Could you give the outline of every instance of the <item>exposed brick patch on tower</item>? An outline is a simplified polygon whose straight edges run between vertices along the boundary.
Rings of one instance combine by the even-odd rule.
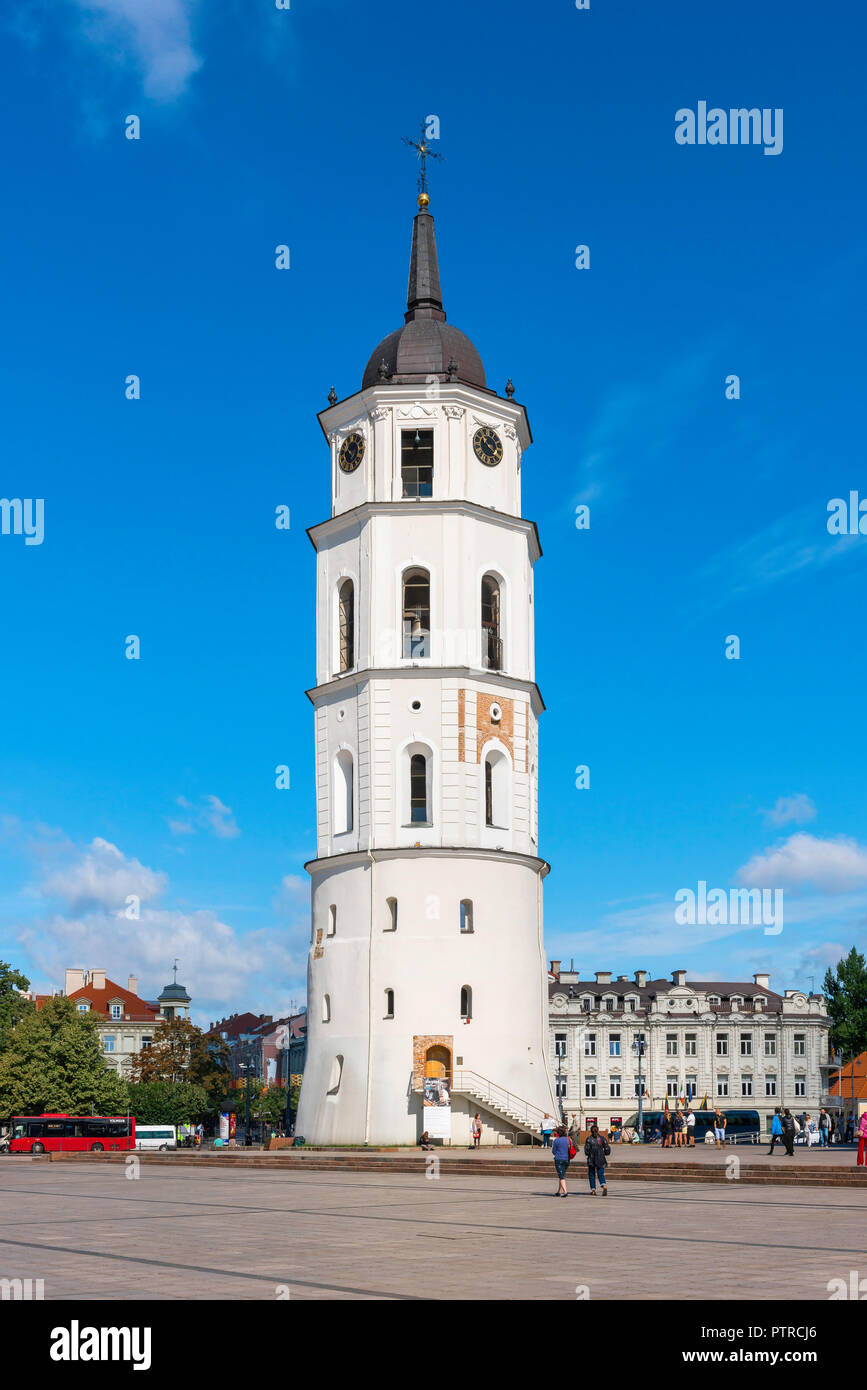
[[[415,1035],[413,1039],[413,1090],[419,1092],[423,1091],[424,1085],[424,1073],[426,1054],[430,1047],[439,1046],[448,1049],[452,1062],[454,1057],[454,1040],[453,1035]],[[453,1070],[450,1066],[450,1077]]]

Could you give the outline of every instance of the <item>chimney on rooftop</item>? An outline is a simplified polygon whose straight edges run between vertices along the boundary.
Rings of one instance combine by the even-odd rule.
[[[754,983],[758,989],[769,990],[770,988],[770,977],[769,973],[758,972],[753,974]]]
[[[677,986],[683,986],[686,981],[686,971],[682,970],[676,970],[672,972],[672,983]]]
[[[646,986],[647,978],[647,972],[643,970],[639,970],[635,972],[634,977],[635,982],[638,987],[642,988]]]
[[[105,990],[106,986],[106,971],[103,969],[95,969],[90,972],[90,987],[94,990]]]
[[[137,995],[138,993],[138,982],[137,977],[133,975],[129,975],[128,980],[128,992]]]
[[[611,972],[605,971],[597,971],[595,974],[596,982],[600,984],[611,984]]]
[[[65,974],[65,992],[67,996],[84,987],[85,981],[85,973],[83,969],[66,969]]]
[[[560,971],[561,961],[559,960],[551,960],[550,965],[550,973],[558,977]]]

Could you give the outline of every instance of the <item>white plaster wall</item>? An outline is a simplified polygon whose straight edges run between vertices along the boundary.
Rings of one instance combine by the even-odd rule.
[[[421,1100],[412,1090],[413,1035],[451,1035],[464,1066],[553,1113],[547,1069],[547,974],[541,943],[539,875],[536,867],[509,856],[428,855],[422,854],[377,860],[313,865],[313,931],[308,969],[308,1055],[296,1129],[312,1142],[414,1143],[420,1131]],[[474,932],[460,933],[459,903],[465,897],[474,902]],[[339,1094],[327,1095],[333,1059],[338,1052],[345,1058]],[[460,1015],[460,990],[467,984],[473,991],[473,1022],[464,1025]],[[398,900],[398,930],[389,931],[388,897]],[[385,1019],[385,989],[395,990],[395,1018]],[[326,936],[329,905],[337,906],[337,934]],[[322,996],[331,995],[331,1021],[322,1022]],[[453,1138],[468,1138],[465,1113]],[[322,929],[322,956],[314,957],[317,927]]]

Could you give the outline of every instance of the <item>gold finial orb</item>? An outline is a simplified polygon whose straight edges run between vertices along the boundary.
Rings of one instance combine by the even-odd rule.
[[[425,209],[430,204],[430,199],[427,193],[421,193],[418,197],[418,205],[420,209]]]

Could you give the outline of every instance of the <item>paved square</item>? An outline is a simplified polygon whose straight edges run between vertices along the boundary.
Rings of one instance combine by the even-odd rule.
[[[577,1287],[587,1285],[591,1299],[828,1299],[827,1281],[867,1269],[867,1190],[623,1181],[610,1172],[610,1197],[589,1198],[584,1168],[571,1176],[569,1200],[554,1199],[554,1173],[541,1169],[538,1177],[449,1176],[446,1163],[439,1179],[428,1179],[421,1155],[418,1173],[220,1171],[142,1162],[138,1181],[129,1179],[122,1164],[55,1164],[12,1157],[0,1160],[0,1278],[43,1278],[46,1299],[274,1299],[285,1285],[292,1299],[575,1300]]]

